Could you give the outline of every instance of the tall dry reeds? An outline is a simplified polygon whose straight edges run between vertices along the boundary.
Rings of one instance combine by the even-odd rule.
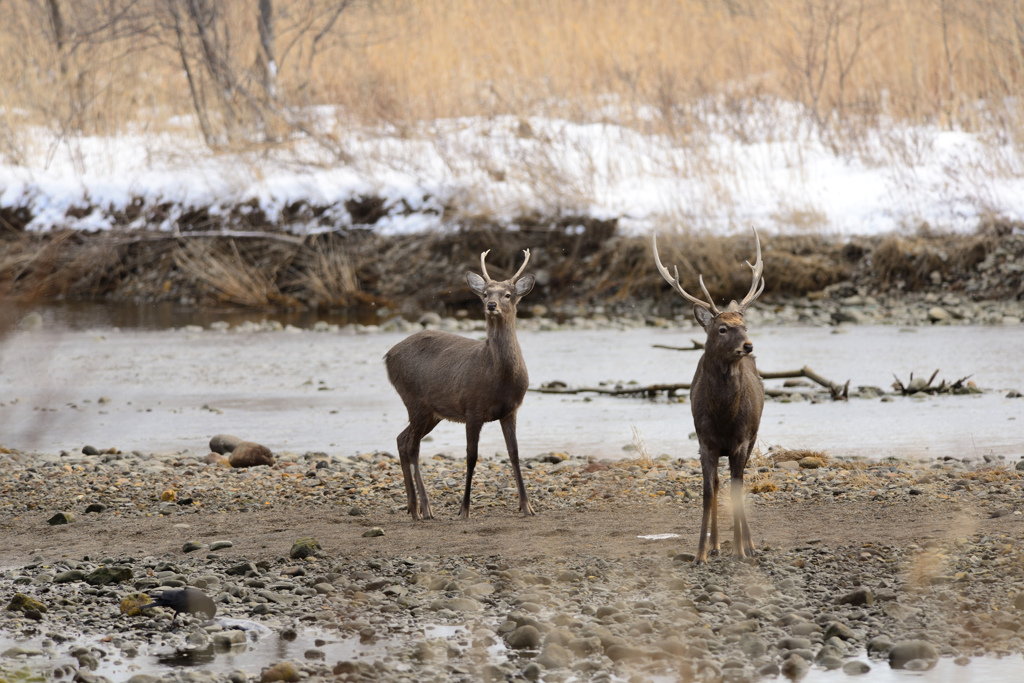
[[[43,125],[55,131],[115,132],[130,126],[161,129],[186,113],[212,145],[274,142],[297,130],[332,145],[331,122],[300,114],[302,105],[341,105],[339,124],[386,124],[400,132],[426,120],[464,116],[556,114],[573,120],[610,120],[687,141],[712,119],[736,137],[768,134],[787,122],[750,117],[751,103],[767,97],[796,103],[836,147],[849,144],[865,126],[892,119],[977,129],[991,127],[1020,138],[1024,64],[1024,2],[1017,0],[627,0],[612,2],[524,0],[348,0],[240,0],[228,4],[204,0],[12,0],[4,4],[5,19],[0,25],[1,85],[6,99],[0,113],[0,152],[9,162],[24,159],[33,141],[20,133],[28,125]],[[271,22],[259,20],[269,6]]]

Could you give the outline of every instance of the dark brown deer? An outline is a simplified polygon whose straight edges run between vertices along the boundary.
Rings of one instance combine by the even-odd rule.
[[[530,257],[529,250],[524,250],[525,261],[513,277],[504,281],[491,280],[484,263],[489,250],[481,254],[482,277],[472,272],[467,273],[468,287],[484,301],[487,337],[483,342],[444,332],[428,330],[416,333],[395,345],[384,357],[389,378],[408,410],[409,424],[398,437],[397,442],[408,502],[408,510],[414,519],[433,517],[421,473],[419,459],[420,441],[443,419],[465,423],[467,439],[467,470],[465,491],[459,515],[463,520],[469,517],[471,483],[478,456],[478,441],[482,426],[485,422],[500,421],[518,490],[520,511],[526,515],[533,515],[520,469],[516,433],[516,414],[529,385],[527,370],[515,332],[516,305],[534,286],[535,276],[523,274]]]
[[[659,273],[684,298],[694,304],[693,312],[697,321],[707,333],[704,353],[698,363],[690,388],[691,409],[698,438],[703,480],[703,514],[696,563],[707,562],[710,522],[710,549],[719,551],[717,520],[718,464],[720,457],[727,457],[730,465],[734,539],[733,543],[734,555],[740,559],[754,555],[754,549],[743,505],[743,475],[745,466],[755,443],[764,402],[764,386],[754,363],[753,346],[748,337],[743,312],[764,290],[763,269],[759,239],[755,229],[756,263],[751,266],[753,280],[750,289],[741,302],[732,301],[725,311],[718,310],[700,275],[699,282],[707,302],[688,295],[679,282],[678,268],[674,268],[674,278],[663,265],[658,255],[656,233],[653,238],[654,255]]]

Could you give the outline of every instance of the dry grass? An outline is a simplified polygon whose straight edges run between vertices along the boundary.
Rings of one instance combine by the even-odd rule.
[[[654,460],[647,448],[645,440],[639,427],[631,425],[632,435],[632,445],[637,456],[636,462],[641,468],[650,469],[654,464]]]
[[[826,452],[803,449],[787,449],[782,448],[771,451],[766,457],[771,466],[776,466],[784,462],[790,462],[799,461],[809,457],[820,460],[824,466],[828,466],[831,462],[831,458]]]
[[[196,61],[193,76],[206,99],[211,126],[247,128],[250,138],[274,138],[281,125],[310,133],[316,122],[300,119],[294,106],[336,104],[344,107],[338,126],[387,124],[399,133],[414,130],[417,122],[449,117],[546,114],[577,120],[614,120],[648,132],[664,133],[697,150],[704,126],[713,125],[742,140],[758,136],[779,137],[783,120],[748,116],[765,97],[799,103],[834,145],[855,147],[864,129],[889,118],[973,129],[994,127],[1020,139],[1024,78],[1016,26],[1024,19],[1024,7],[1003,1],[865,0],[659,0],[585,1],[406,0],[354,1],[336,18],[329,0],[275,0],[279,99],[256,102],[259,49],[255,3],[217,3],[220,57],[240,95],[224,100]],[[172,127],[173,116],[195,114],[168,4],[154,0],[60,0],[66,32],[59,46],[44,2],[16,0],[5,4],[0,36],[5,104],[0,113],[0,151],[15,162],[30,152],[30,138],[16,134],[27,124],[41,124],[58,131],[113,132],[132,126],[148,129]],[[185,35],[185,52],[197,58],[196,36]],[[796,207],[801,220],[816,221],[812,212]],[[331,145],[330,132],[317,138]]]
[[[235,305],[260,308],[385,306],[410,318],[427,311],[478,310],[478,301],[464,285],[464,271],[478,269],[480,252],[491,249],[488,261],[493,276],[510,276],[522,261],[522,248],[531,247],[531,269],[548,272],[548,281],[531,294],[530,304],[584,311],[599,303],[611,314],[634,312],[638,302],[653,301],[656,315],[675,315],[688,308],[650,265],[650,238],[614,235],[615,222],[561,218],[553,224],[531,216],[522,218],[516,231],[481,222],[438,233],[382,236],[358,230],[296,240],[266,238],[188,237],[149,233],[84,235],[73,231],[0,235],[0,294],[23,300],[72,299],[154,301],[194,300],[198,305]],[[841,281],[850,282],[831,295],[858,289],[884,293],[893,287],[876,273],[876,238],[855,238],[846,244],[817,237],[774,238],[764,249],[765,272],[780,273],[768,280],[766,306],[775,297],[801,295]],[[751,236],[714,237],[682,232],[659,236],[660,257],[669,267],[678,263],[684,287],[697,292],[699,272],[718,301],[742,296],[749,287],[749,269],[742,263],[753,256]],[[925,236],[885,243],[902,245],[896,260],[913,262],[916,253],[945,253],[940,285],[928,278],[904,282],[904,288],[940,292],[961,288],[978,274],[969,264],[998,256],[1010,265],[1024,257],[1024,240],[1016,235]],[[1021,292],[1023,274],[1005,267],[1005,276],[975,296],[998,298]],[[209,230],[233,226],[212,221]],[[800,275],[799,263],[815,262]]]
[[[251,256],[243,256],[234,240],[222,243],[212,240],[184,241],[175,247],[174,260],[178,269],[202,288],[207,288],[215,293],[217,300],[221,303],[260,308],[275,306],[300,307],[299,303],[281,293],[276,284],[274,268],[258,265]]]
[[[307,299],[319,306],[340,307],[350,305],[356,301],[359,290],[359,286],[351,256],[340,242],[328,240],[318,240],[310,250],[304,250],[297,261],[294,278],[290,282],[287,289],[302,292]]]
[[[757,445],[752,453],[747,466],[747,473],[745,477],[745,485],[748,493],[756,494],[779,491],[778,486],[774,480],[771,458]]]

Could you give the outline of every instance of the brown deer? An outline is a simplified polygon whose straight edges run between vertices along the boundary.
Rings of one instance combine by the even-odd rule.
[[[398,437],[397,442],[408,502],[408,510],[414,519],[433,517],[421,473],[419,459],[420,441],[443,419],[465,423],[467,439],[467,470],[465,491],[459,515],[462,520],[469,517],[471,483],[478,456],[478,441],[482,426],[485,422],[500,421],[518,490],[520,511],[526,515],[533,515],[520,469],[516,433],[516,414],[530,383],[515,331],[516,307],[520,299],[532,290],[535,276],[523,274],[530,257],[529,249],[524,251],[525,259],[519,270],[509,280],[497,281],[490,279],[485,263],[489,250],[481,254],[482,277],[472,272],[467,273],[469,288],[483,300],[487,331],[486,341],[479,341],[440,331],[428,330],[416,333],[395,345],[384,357],[389,380],[398,392],[408,411],[409,424]]]
[[[700,275],[699,282],[707,302],[689,295],[679,283],[678,268],[674,268],[674,278],[662,264],[657,251],[657,235],[653,237],[654,255],[659,273],[684,298],[694,304],[693,312],[697,321],[707,333],[704,353],[698,363],[690,388],[691,409],[698,439],[703,481],[703,514],[696,563],[707,562],[709,522],[711,550],[719,551],[717,520],[718,462],[721,457],[728,457],[730,467],[734,538],[732,547],[738,560],[753,555],[754,549],[743,505],[743,475],[745,466],[755,443],[764,402],[764,388],[752,354],[753,346],[747,335],[743,312],[764,290],[763,269],[759,239],[755,229],[756,263],[749,266],[753,274],[752,286],[741,302],[732,301],[724,312],[717,309]]]

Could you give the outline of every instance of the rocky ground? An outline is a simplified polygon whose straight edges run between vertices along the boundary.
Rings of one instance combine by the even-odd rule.
[[[89,453],[2,453],[0,459],[0,585],[7,609],[0,614],[0,670],[6,680],[166,680],[603,681],[742,681],[840,668],[851,676],[881,667],[929,668],[941,656],[971,667],[980,655],[1020,658],[1024,648],[1024,505],[1021,494],[1023,462],[993,458],[927,462],[760,459],[748,468],[747,510],[758,551],[754,562],[736,562],[725,548],[704,567],[692,563],[700,517],[700,469],[694,460],[589,461],[557,452],[526,461],[525,476],[536,517],[520,518],[507,461],[484,457],[475,472],[472,518],[456,520],[464,473],[462,458],[435,457],[424,464],[437,519],[413,523],[405,512],[401,470],[394,456],[382,453],[348,456],[279,453],[273,467],[230,468],[220,455],[104,452]],[[132,594],[187,585],[202,587],[218,604],[217,620],[154,611],[145,616],[122,615],[122,600]],[[195,667],[146,664],[157,651],[202,654],[207,665]],[[265,655],[264,664],[217,669],[216,663],[244,650]],[[731,538],[728,510],[722,510],[723,537]]]

